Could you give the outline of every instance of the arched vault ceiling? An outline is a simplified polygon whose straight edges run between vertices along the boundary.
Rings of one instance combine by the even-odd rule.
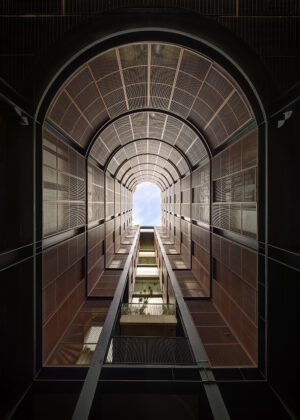
[[[178,157],[178,150],[187,162],[189,166],[193,166],[208,156],[206,149],[202,141],[192,128],[177,118],[160,112],[138,112],[122,117],[111,124],[101,132],[94,142],[91,149],[91,156],[105,167],[107,161],[113,153],[121,147],[136,140],[135,144],[139,154],[143,149],[143,153],[152,153],[157,151],[158,143],[156,140],[161,140],[160,151],[164,156],[167,155],[176,165],[179,159]],[[118,160],[119,152],[117,152],[114,158]],[[132,152],[135,146],[131,145]]]
[[[135,179],[129,186],[129,190],[134,191],[135,187],[139,184],[145,182],[151,182],[155,184],[159,187],[161,191],[164,191],[165,189],[164,185],[163,185],[159,179],[152,175],[142,175]]]
[[[148,171],[150,170],[157,173],[161,174],[162,177],[167,185],[171,185],[174,181],[172,177],[168,171],[165,168],[158,165],[152,164],[146,163],[148,164],[141,164],[134,167],[130,169],[125,173],[121,179],[121,183],[122,182],[126,185],[127,181],[131,179],[131,177],[141,172],[142,171]]]
[[[166,161],[173,162],[180,174],[182,176],[189,172],[189,167],[183,156],[173,147],[158,140],[138,140],[125,145],[117,152],[109,162],[107,168],[111,174],[116,175],[118,178],[123,175],[124,168],[120,166],[133,157],[137,157],[137,162],[142,163],[140,159],[144,156],[146,157],[144,163],[156,163],[158,158],[164,158]]]
[[[164,190],[164,188],[156,178],[150,177],[145,177],[138,180],[133,184],[132,185],[130,189],[133,193],[134,192],[136,187],[140,184],[146,182],[150,182],[154,184],[162,191]]]
[[[125,178],[128,172],[136,174],[146,165],[150,168],[167,176],[168,174],[168,179],[172,179],[171,184],[182,176],[180,172],[173,162],[167,160],[163,157],[156,154],[142,154],[136,155],[132,157],[126,158],[125,152],[124,154],[123,161],[119,165],[119,166],[114,168],[114,170],[108,169],[117,179],[123,183],[125,183]]]
[[[224,70],[209,58],[176,45],[153,42],[142,42],[118,47],[107,51],[89,60],[67,80],[50,105],[46,118],[64,132],[82,147],[87,148],[92,137],[104,123],[129,111],[148,108],[168,111],[193,123],[204,135],[211,149],[213,149],[222,143],[236,131],[253,118],[250,107],[239,87]],[[150,138],[152,131],[161,130],[161,126],[147,124]],[[117,133],[111,135],[117,143]],[[162,127],[165,121],[161,121]]]
[[[136,173],[131,174],[125,184],[127,187],[136,179],[141,176],[145,176],[152,175],[159,179],[164,187],[164,189],[168,188],[170,184],[169,184],[164,176],[159,172],[151,168],[150,169],[140,170]]]

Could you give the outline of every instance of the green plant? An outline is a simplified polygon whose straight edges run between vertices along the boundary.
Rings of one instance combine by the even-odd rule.
[[[132,312],[131,308],[127,307],[129,306],[125,306],[123,307],[122,308],[122,314],[125,315],[130,315]]]
[[[162,307],[163,316],[164,315],[172,315],[173,313],[172,309],[168,309],[164,304]]]
[[[150,297],[153,296],[153,288],[152,290],[151,286],[148,286]]]

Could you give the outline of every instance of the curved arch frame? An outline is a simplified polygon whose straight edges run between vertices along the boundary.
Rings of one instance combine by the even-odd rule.
[[[153,181],[150,177],[147,181],[147,179],[142,179],[141,181],[137,180],[143,177],[141,175],[138,179],[132,180],[130,186],[128,188],[131,192],[134,188],[134,187],[144,182],[150,182],[154,183],[154,178]],[[161,192],[165,191],[165,189],[161,187],[160,186]],[[157,182],[159,183],[158,180]]]
[[[138,156],[152,156],[159,157],[169,163],[175,170],[178,176],[178,178],[181,178],[183,175],[180,174],[180,172],[176,166],[172,161],[168,160],[165,158],[156,154],[150,153],[144,153],[142,154],[136,155],[132,157],[129,159],[123,161],[113,176],[116,177],[118,173],[124,164],[129,162],[130,160],[134,159]]]
[[[111,157],[108,160],[106,165],[104,167],[104,171],[109,170],[108,165],[109,167],[109,164],[114,157],[116,153],[120,151],[128,145],[133,143],[136,141],[142,141],[149,140],[146,138],[147,139],[142,138],[144,139],[139,139],[131,141],[125,144],[120,147],[118,147],[118,149],[114,155],[112,151]],[[187,164],[188,168],[191,173],[192,169],[192,168],[189,162],[182,151],[180,152],[177,150],[180,154],[181,156]],[[152,139],[148,139],[153,141],[161,142],[175,149],[173,146],[166,142],[161,141],[160,139],[156,139],[152,138]],[[156,154],[150,153],[144,153],[143,155],[145,154],[150,155],[154,155]],[[118,168],[115,172],[116,175],[119,171],[119,166]],[[140,155],[134,155],[136,156],[140,156],[143,154],[138,154]],[[155,155],[160,157],[163,158],[162,156],[157,155]],[[171,161],[165,158],[164,159],[170,161],[171,163]],[[134,157],[133,155],[130,159]],[[174,163],[174,162],[172,163],[176,166]]]
[[[148,172],[148,170],[141,170],[135,174],[131,174],[128,178],[125,184],[124,185],[129,188],[130,183],[131,185],[132,180],[136,179],[139,175],[140,174],[141,176],[143,172]],[[164,178],[160,178],[159,176],[156,177],[163,183],[164,187],[165,190],[167,188],[171,185],[167,182],[165,184],[166,178],[164,182]],[[151,169],[151,174],[152,172],[154,177],[155,175],[154,174],[158,173],[157,174],[161,175],[158,171],[152,170]]]
[[[76,46],[76,51],[71,53],[68,60],[63,66],[59,67],[47,85],[45,91],[36,102],[38,104],[35,110],[34,121],[34,139],[36,151],[40,151],[38,147],[39,139],[42,135],[41,124],[44,120],[48,106],[57,90],[75,69],[88,58],[120,44],[125,37],[135,43],[137,35],[140,40],[163,41],[171,43],[177,43],[195,51],[203,52],[210,57],[214,58],[217,63],[222,66],[232,75],[239,85],[247,98],[257,121],[258,125],[262,124],[260,130],[261,141],[263,146],[261,153],[263,164],[261,173],[265,183],[265,193],[266,197],[261,204],[262,226],[262,241],[268,242],[268,221],[267,216],[268,212],[267,201],[268,188],[267,184],[268,174],[268,139],[267,134],[268,126],[266,109],[264,103],[268,104],[271,100],[268,91],[264,90],[265,85],[269,86],[269,91],[273,88],[267,76],[262,78],[261,64],[248,47],[243,49],[244,45],[236,36],[232,37],[232,43],[227,40],[227,45],[231,46],[227,50],[221,41],[215,42],[212,27],[216,24],[210,20],[207,25],[201,26],[201,17],[197,16],[198,24],[191,27],[183,15],[180,24],[173,21],[168,25],[159,24],[151,23],[156,20],[147,17],[148,23],[142,20],[137,22],[136,16],[128,23],[122,15],[123,20],[117,22],[118,32],[113,32],[114,25],[105,32],[105,16],[103,20],[104,26],[97,24],[96,32],[98,38],[89,37],[87,46],[81,38]],[[247,64],[254,61],[255,73],[251,75],[246,73]],[[39,184],[36,180],[36,173],[34,168],[34,177],[35,193],[39,198]],[[34,232],[34,238],[37,239],[37,232],[41,229],[38,224]],[[208,28],[208,37],[202,33]],[[35,224],[40,222],[35,214]],[[236,44],[240,45],[240,51],[237,51]],[[66,48],[61,54],[61,58],[65,55]],[[103,32],[99,35],[99,26]],[[142,27],[143,23],[146,27]]]
[[[161,192],[165,191],[159,181],[158,181],[154,179],[149,179],[151,178],[147,179],[149,180],[145,179],[144,180],[140,182],[138,181],[132,184],[130,188],[127,188],[132,192],[133,192],[134,188],[138,185],[144,182],[149,182],[154,184],[158,186],[157,187],[161,190]]]
[[[156,166],[167,172],[167,174],[171,177],[173,184],[175,181],[173,177],[169,171],[165,168],[157,164],[149,163],[147,163],[147,165],[151,165]],[[128,172],[134,168],[138,167],[136,166],[145,165],[143,164],[139,164],[137,165],[136,165],[127,170],[123,175],[120,181],[122,183],[124,178]],[[166,180],[168,179],[165,176]],[[125,180],[124,182],[126,182]]]
[[[167,145],[175,149],[180,154],[187,164],[190,170],[192,170],[192,166],[189,160],[185,154],[178,146],[174,145],[171,144],[164,140],[152,137],[146,138],[142,137],[144,138],[137,138],[117,147],[111,154],[104,166],[105,170],[106,170],[109,164],[109,163],[113,158],[115,154],[121,150],[126,146],[135,142],[142,141],[150,140],[151,141],[158,141]],[[153,111],[156,112],[158,111]],[[200,139],[202,142],[201,138]]]
[[[146,172],[151,171],[158,174],[163,178],[160,179],[164,180],[164,184],[166,184],[168,186],[172,185],[170,184],[165,176],[159,172],[153,169],[148,169],[144,168],[135,173],[130,174],[128,178],[126,180],[123,185],[127,186],[127,184],[130,178],[138,175],[138,174]]]

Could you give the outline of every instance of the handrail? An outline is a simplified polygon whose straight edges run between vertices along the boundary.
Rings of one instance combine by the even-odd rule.
[[[78,400],[73,415],[72,420],[88,420],[90,412],[93,402],[96,390],[102,367],[105,361],[107,353],[109,349],[110,340],[119,308],[125,289],[131,262],[138,243],[139,233],[139,228],[138,228],[127,258],[111,304],[102,330],[100,338],[96,346],[95,352]]]
[[[168,274],[170,278],[174,293],[182,318],[183,323],[194,355],[208,400],[214,419],[219,420],[229,420],[230,417],[215,379],[202,344],[199,338],[198,334],[184,300],[182,295],[181,290],[176,278],[156,227],[154,229],[155,237],[167,269]]]

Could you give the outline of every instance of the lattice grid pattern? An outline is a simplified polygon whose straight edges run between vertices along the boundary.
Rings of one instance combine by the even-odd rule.
[[[127,111],[149,107],[159,109],[168,110],[186,119],[190,119],[209,139],[212,148],[220,144],[252,118],[251,110],[245,98],[237,85],[226,72],[210,59],[205,56],[175,45],[159,43],[141,43],[122,46],[110,50],[90,60],[69,78],[52,103],[48,115],[51,120],[84,148],[88,144],[91,134],[107,120],[116,117]],[[144,133],[146,124],[139,130]]]
[[[97,139],[93,146],[91,154],[101,165],[105,165],[111,155],[120,147],[135,140],[135,145],[117,153],[110,163],[110,168],[114,173],[122,161],[141,153],[166,156],[177,166],[181,174],[187,174],[186,163],[182,157],[178,159],[178,151],[166,145],[175,146],[183,152],[192,167],[208,156],[202,141],[194,131],[176,117],[180,117],[193,123],[204,135],[212,150],[224,142],[238,130],[254,118],[247,101],[236,82],[216,63],[202,55],[176,45],[160,43],[137,43],[118,47],[105,52],[91,59],[80,68],[69,78],[53,100],[48,112],[47,118],[82,147],[86,148],[96,131],[106,122],[116,117],[120,118],[106,128]],[[122,117],[125,112],[145,109],[153,107],[153,112],[138,112]],[[159,151],[151,139],[163,140]],[[164,110],[173,113],[174,117],[163,113]],[[140,139],[148,139],[140,143]]]

